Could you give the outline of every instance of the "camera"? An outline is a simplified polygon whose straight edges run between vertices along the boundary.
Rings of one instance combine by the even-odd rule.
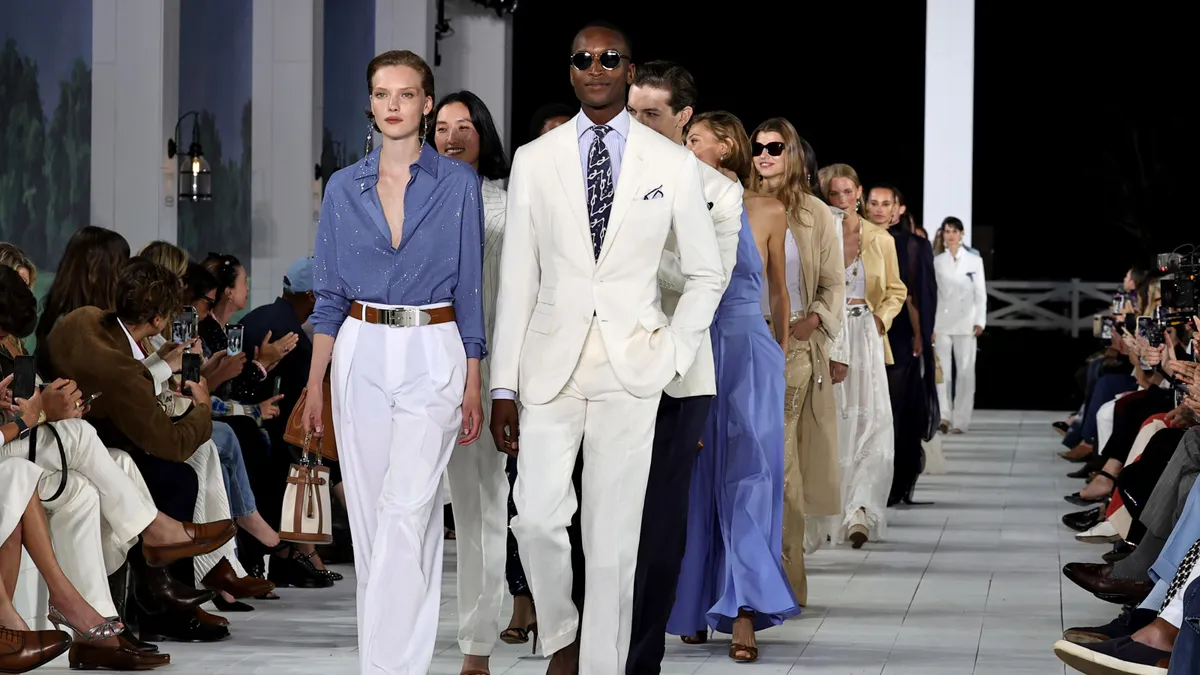
[[[1197,311],[1195,282],[1200,269],[1200,256],[1194,246],[1189,245],[1179,247],[1189,249],[1181,253],[1178,249],[1174,252],[1157,255],[1157,270],[1164,275],[1159,282],[1161,301],[1155,317],[1161,327],[1185,325]]]

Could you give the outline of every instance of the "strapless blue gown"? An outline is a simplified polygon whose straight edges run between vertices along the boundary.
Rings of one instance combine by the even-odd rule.
[[[703,435],[703,447],[696,460],[690,488],[687,542],[674,606],[668,624],[668,633],[691,636],[710,627],[719,632],[729,633],[741,607],[755,611],[755,630],[771,627],[801,613],[782,565],[784,410],[784,355],[762,318],[761,305],[763,266],[744,211],[735,268],[711,328],[717,392]]]

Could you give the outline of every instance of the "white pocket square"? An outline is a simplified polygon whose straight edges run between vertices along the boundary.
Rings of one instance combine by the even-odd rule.
[[[645,200],[649,200],[660,199],[665,197],[660,185],[646,194],[643,198]]]

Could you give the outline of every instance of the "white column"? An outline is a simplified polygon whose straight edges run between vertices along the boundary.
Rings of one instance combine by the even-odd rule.
[[[152,240],[177,241],[177,159],[167,159],[166,148],[178,118],[179,0],[93,0],[93,67],[91,155],[91,223],[118,231],[125,236],[134,251]]]
[[[924,156],[924,224],[931,237],[945,216],[956,216],[964,222],[964,243],[971,243],[972,204],[974,35],[975,5],[974,0],[927,0]]]
[[[434,59],[434,26],[437,16],[435,0],[376,0],[376,34],[375,43],[376,53],[396,49],[412,51],[427,61],[432,68]]]
[[[283,274],[294,259],[311,254],[315,231],[313,205],[314,170],[319,158],[320,107],[320,86],[323,70],[320,48],[323,32],[323,0],[253,0],[251,197],[252,211],[251,267],[253,278],[250,307],[268,303],[280,293]]]
[[[495,13],[465,0],[447,0],[446,10],[454,33],[440,41],[442,63],[435,71],[438,96],[461,90],[470,90],[482,99],[492,114],[507,151],[511,154],[513,148],[508,147],[511,107],[511,52],[512,20],[510,16],[500,18]]]

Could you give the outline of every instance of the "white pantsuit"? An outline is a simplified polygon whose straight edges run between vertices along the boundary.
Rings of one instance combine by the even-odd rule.
[[[507,455],[497,451],[493,438],[486,428],[475,443],[454,449],[447,468],[455,525],[457,582],[458,642],[461,651],[466,655],[489,656],[500,630],[500,617],[504,596],[508,522],[507,503],[509,486],[505,470]],[[505,192],[496,182],[484,180],[481,188],[484,216],[483,292],[485,324],[490,342],[495,313],[495,300],[498,283],[500,253],[505,221]],[[480,362],[483,410],[487,413],[491,407],[489,392],[489,360]]]
[[[664,389],[690,371],[726,284],[720,251],[704,194],[698,159],[690,152],[631,119],[624,110],[599,135],[583,114],[517,150],[510,179],[490,373],[493,397],[517,397],[521,405],[518,476],[513,495],[518,514],[512,523],[537,609],[544,654],[550,655],[574,642],[581,622],[570,596],[573,582],[567,529],[578,502],[570,479],[582,441],[584,454],[582,540],[586,561],[586,582],[579,664],[581,675],[623,674],[630,640],[634,578],[657,406]],[[589,203],[584,164],[592,148],[603,158],[598,142],[608,150],[614,187],[602,234],[593,236],[589,210],[604,200],[607,187],[596,188],[599,199]],[[673,232],[684,284],[672,318],[660,305],[658,273],[664,247]],[[598,164],[587,168],[594,182],[607,186]]]
[[[0,457],[0,485],[4,485],[4,490],[0,492],[0,543],[6,541],[20,522],[39,482],[43,472],[40,468],[24,459],[17,457]],[[5,580],[11,584],[13,580]]]
[[[335,340],[332,364],[332,405],[351,527],[354,534],[359,648],[363,674],[413,675],[427,672],[436,640],[442,575],[443,523],[441,480],[461,432],[463,395],[466,376],[466,353],[455,322],[408,328],[393,328],[348,317]]]
[[[969,430],[975,395],[976,327],[986,328],[987,298],[983,262],[979,254],[961,246],[956,254],[948,249],[934,258],[934,262],[938,291],[937,315],[935,321],[935,349],[943,374],[943,383],[937,385],[942,419],[950,423],[950,427],[963,431]],[[952,399],[949,384],[953,376],[955,383]]]

